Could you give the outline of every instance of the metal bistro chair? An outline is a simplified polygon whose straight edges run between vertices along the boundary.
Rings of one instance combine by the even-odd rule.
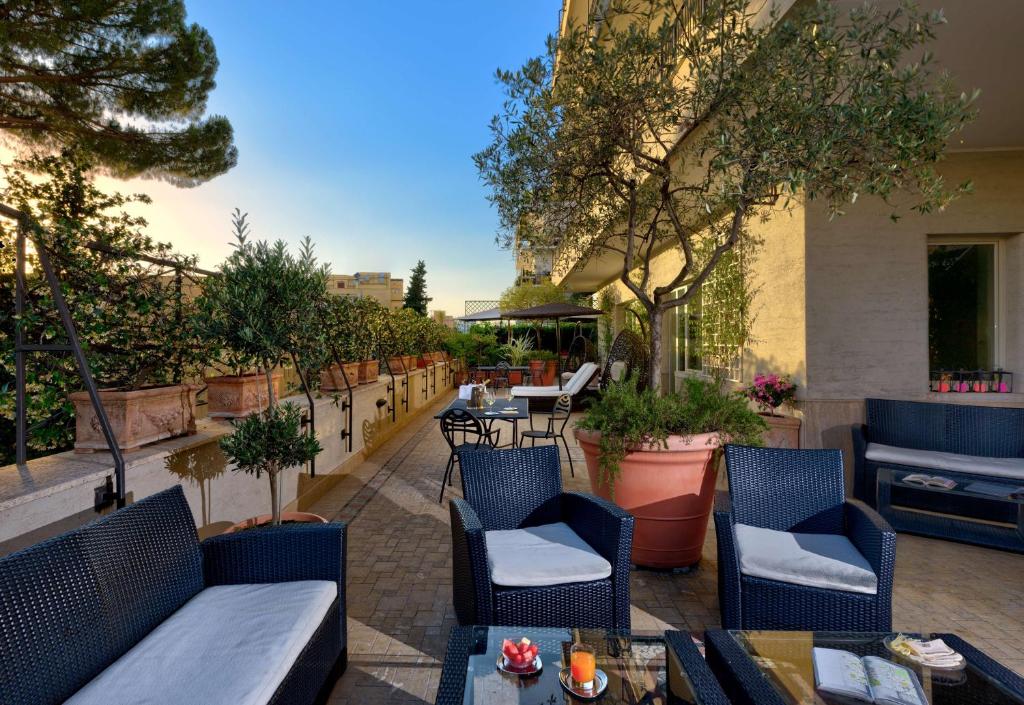
[[[511,365],[506,361],[503,360],[498,362],[495,368],[494,376],[493,380],[495,389],[502,388],[509,388],[510,386]]]
[[[571,415],[572,403],[572,396],[568,394],[563,394],[557,398],[552,410],[547,416],[547,425],[545,430],[536,430],[532,428],[532,414],[531,418],[531,429],[522,432],[521,438],[531,438],[531,446],[536,446],[536,439],[551,439],[556,447],[560,438],[565,447],[569,461],[571,477],[574,477],[573,461],[565,434],[565,430]],[[561,421],[561,425],[556,429],[557,421]]]
[[[443,496],[446,484],[451,487],[455,463],[459,461],[460,453],[467,450],[488,450],[496,446],[500,435],[500,430],[493,433],[486,429],[480,421],[464,409],[453,408],[446,411],[440,416],[440,426],[442,434],[450,449],[450,453],[441,485],[441,492],[439,498],[439,503],[443,502]],[[470,441],[469,437],[474,437],[475,441]]]

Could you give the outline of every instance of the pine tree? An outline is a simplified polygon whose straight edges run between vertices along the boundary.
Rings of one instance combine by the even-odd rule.
[[[184,0],[108,0],[104,2],[70,3],[57,0],[10,0],[0,3],[0,135],[25,145],[47,148],[74,147],[84,158],[118,176],[154,175],[184,185],[194,185],[230,170],[237,160],[232,127],[224,116],[203,116],[218,64],[213,40],[202,26],[187,23]]]
[[[404,307],[415,311],[421,315],[426,315],[428,304],[432,299],[426,296],[426,286],[425,279],[426,269],[424,260],[420,260],[412,270],[404,300]]]

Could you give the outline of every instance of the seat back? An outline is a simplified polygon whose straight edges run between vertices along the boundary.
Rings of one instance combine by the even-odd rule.
[[[568,393],[573,395],[579,393],[589,382],[597,372],[599,368],[595,363],[587,362],[578,369],[564,386],[564,390]]]
[[[868,437],[871,442],[887,445],[920,450],[945,450],[945,405],[931,403],[869,398],[866,402],[866,416],[868,428]]]
[[[559,498],[562,492],[560,461],[557,447],[552,444],[534,448],[470,451],[463,453],[460,459],[463,493],[464,497],[478,515],[485,530],[502,530],[555,522],[560,520]]]
[[[648,373],[648,347],[643,339],[639,335],[625,328],[617,335],[609,349],[607,360],[600,382],[600,388],[605,389],[613,380],[613,368],[617,371],[619,381],[633,374],[637,377],[638,386],[642,388],[646,385]],[[615,365],[621,361],[624,365]]]
[[[556,421],[562,421],[560,433],[564,433],[565,427],[570,419],[572,407],[572,398],[570,394],[563,394],[558,397],[553,406],[551,414],[552,424],[553,429]]]
[[[486,441],[486,435],[481,422],[467,411],[459,408],[454,408],[446,411],[440,416],[440,426],[442,434],[453,453],[459,445],[471,442],[479,446]]]
[[[845,492],[842,453],[838,449],[804,450],[750,447],[730,444],[724,448],[734,520],[738,523],[782,531],[800,531],[810,533],[843,533]]]
[[[983,457],[1024,457],[1024,409],[882,399],[866,399],[866,412],[869,440],[876,443],[920,450],[931,450]]]
[[[203,588],[202,561],[194,521],[180,486],[173,487],[90,524],[0,559],[0,702],[31,705],[63,702],[118,658]]]

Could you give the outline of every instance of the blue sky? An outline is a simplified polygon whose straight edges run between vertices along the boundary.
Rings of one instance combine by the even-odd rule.
[[[203,265],[214,266],[228,251],[231,211],[236,206],[249,213],[255,237],[298,242],[305,234],[313,238],[319,254],[337,272],[388,271],[405,278],[417,259],[426,259],[431,307],[462,315],[464,299],[494,298],[513,281],[512,253],[498,249],[493,240],[496,221],[470,157],[489,142],[488,119],[500,108],[502,94],[493,77],[496,67],[514,68],[543,50],[545,36],[556,29],[559,0],[400,1],[396,2],[189,0],[189,18],[211,32],[221,64],[209,111],[228,116],[234,127],[240,162],[233,171],[197,188],[182,190],[160,182],[133,182],[130,189],[147,191],[155,202],[144,209],[154,235],[200,256]]]

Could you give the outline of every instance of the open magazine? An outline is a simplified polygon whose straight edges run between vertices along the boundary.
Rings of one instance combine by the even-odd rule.
[[[950,490],[956,487],[957,483],[954,480],[940,476],[933,476],[921,473],[915,473],[904,477],[902,481],[906,484],[911,484],[945,490]]]
[[[813,651],[813,660],[816,688],[821,692],[850,698],[880,705],[929,705],[916,674],[909,669],[882,658],[871,656],[859,657],[847,651],[815,647]]]

